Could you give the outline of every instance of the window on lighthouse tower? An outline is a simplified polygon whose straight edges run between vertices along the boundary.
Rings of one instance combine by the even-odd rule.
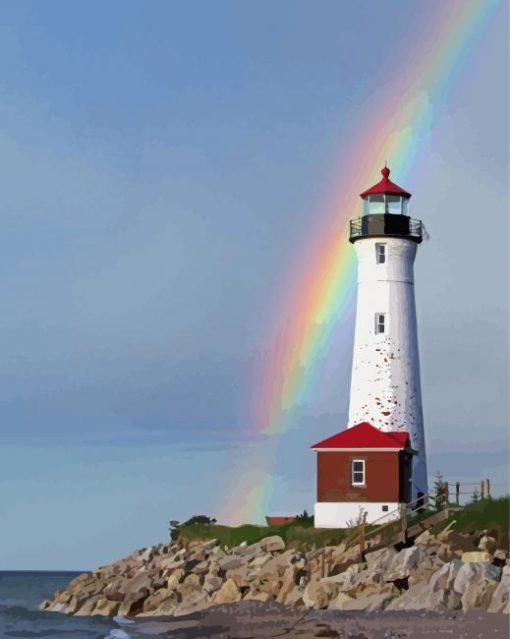
[[[382,334],[386,332],[386,315],[382,313],[377,313],[375,319],[375,330],[376,334]]]
[[[385,263],[386,259],[386,244],[382,243],[376,243],[376,263],[381,264]]]

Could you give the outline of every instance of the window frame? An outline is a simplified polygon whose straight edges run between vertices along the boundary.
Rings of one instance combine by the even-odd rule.
[[[357,458],[351,460],[351,486],[366,486],[366,460]],[[362,473],[362,481],[355,481],[355,473]],[[355,470],[355,463],[362,463],[362,470]]]
[[[386,243],[377,242],[375,245],[376,249],[376,264],[385,264],[387,255],[386,249],[387,245]]]
[[[375,315],[375,335],[382,335],[387,333],[387,328],[388,324],[387,319],[387,313],[377,312]],[[383,318],[381,323],[380,318]],[[382,331],[380,329],[382,325]]]

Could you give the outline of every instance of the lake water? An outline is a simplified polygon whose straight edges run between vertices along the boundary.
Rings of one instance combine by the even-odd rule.
[[[79,573],[61,572],[31,572],[27,571],[7,572],[0,571],[0,638],[11,638],[94,639],[136,639],[123,629],[128,624],[101,617],[80,618],[54,613],[39,611],[37,607],[43,599],[50,598],[56,590],[62,588]]]

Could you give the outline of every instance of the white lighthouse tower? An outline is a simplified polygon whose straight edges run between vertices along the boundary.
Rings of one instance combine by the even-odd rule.
[[[363,201],[363,215],[350,223],[350,240],[355,248],[358,264],[357,305],[349,412],[349,428],[366,421],[384,432],[407,431],[413,451],[412,492],[413,499],[428,492],[416,316],[413,267],[417,249],[422,240],[422,223],[407,216],[410,194],[389,180],[390,170],[386,167],[382,169],[382,181],[360,194]]]

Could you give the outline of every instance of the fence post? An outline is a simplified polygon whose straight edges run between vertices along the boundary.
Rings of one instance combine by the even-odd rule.
[[[403,504],[400,504],[400,510],[401,524],[403,540],[404,544],[407,540],[407,521],[406,504],[401,503]]]
[[[360,554],[362,561],[364,560],[365,546],[365,524],[363,521],[360,525],[359,534],[359,544]]]
[[[490,483],[490,479],[488,478],[484,481],[486,481],[486,489],[487,499],[491,500]]]
[[[446,482],[444,484],[444,492],[445,504],[445,508],[447,508],[449,503],[449,484],[450,483]]]
[[[321,554],[321,576],[322,578],[325,577],[325,551],[324,548]]]
[[[458,480],[456,483],[456,494],[455,498],[456,506],[459,506],[460,504],[460,483]]]
[[[480,499],[484,499],[485,497],[485,480],[482,479],[480,485]]]

